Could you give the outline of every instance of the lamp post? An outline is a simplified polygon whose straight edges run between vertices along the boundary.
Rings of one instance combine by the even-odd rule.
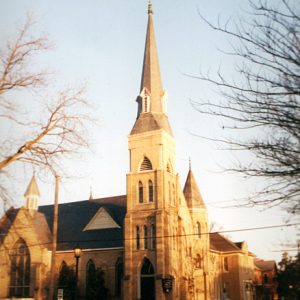
[[[74,256],[76,260],[76,264],[75,279],[75,299],[79,298],[77,297],[78,293],[78,269],[79,259],[81,255],[81,249],[77,246],[74,250]]]

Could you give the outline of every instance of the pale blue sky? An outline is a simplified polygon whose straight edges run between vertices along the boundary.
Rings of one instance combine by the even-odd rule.
[[[26,12],[33,13],[37,23],[34,28],[35,33],[46,33],[54,46],[53,50],[38,58],[38,66],[44,66],[56,73],[49,90],[64,83],[78,84],[88,82],[87,97],[97,109],[96,114],[100,124],[99,128],[93,130],[94,153],[82,155],[83,162],[74,161],[70,166],[76,174],[85,177],[81,179],[63,179],[62,188],[60,197],[62,202],[88,199],[91,183],[94,197],[99,197],[125,194],[125,182],[128,165],[127,137],[134,122],[137,108],[135,101],[139,91],[147,18],[147,0],[71,0],[53,0],[49,1],[31,0],[0,0],[0,35],[1,45],[16,34],[16,27],[24,23]],[[192,157],[192,167],[202,194],[209,210],[210,220],[222,225],[224,229],[233,229],[282,224],[285,220],[285,213],[278,209],[218,208],[229,203],[216,204],[215,202],[232,200],[247,195],[260,186],[258,182],[246,182],[240,177],[219,172],[219,165],[228,166],[235,159],[234,155],[218,149],[217,145],[193,136],[191,132],[212,137],[221,137],[220,121],[201,115],[193,110],[189,103],[190,98],[195,99],[208,96],[217,97],[205,83],[187,77],[182,73],[197,74],[201,68],[204,71],[217,69],[221,62],[224,71],[231,75],[233,68],[233,62],[219,52],[217,48],[228,49],[228,42],[225,37],[210,30],[199,18],[198,10],[206,17],[213,21],[220,15],[223,20],[236,17],[238,13],[247,8],[247,0],[186,0],[153,0],[154,22],[163,83],[168,95],[168,113],[175,137],[177,148],[177,169],[183,185],[188,169],[188,157]],[[276,230],[264,230],[229,234],[234,241],[247,240],[251,251],[263,258],[280,258],[280,242],[296,239],[294,230],[283,228]],[[23,200],[22,195],[30,179],[32,170],[22,170],[17,192],[17,203],[22,206]],[[51,203],[53,182],[39,181],[42,195],[42,204]],[[30,99],[25,103],[30,107]]]

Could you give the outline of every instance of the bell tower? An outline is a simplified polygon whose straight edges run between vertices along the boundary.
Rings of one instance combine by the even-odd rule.
[[[24,194],[24,196],[26,200],[25,208],[33,212],[36,211],[37,211],[39,203],[40,198],[40,194],[38,186],[34,174]]]
[[[166,110],[166,93],[162,85],[157,50],[154,33],[152,5],[149,1],[148,10],[148,21],[140,90],[137,99],[137,117],[128,139],[130,162],[129,172],[127,176],[127,211],[125,219],[125,256],[124,296],[128,299],[177,299],[172,293],[177,291],[174,287],[171,291],[165,291],[162,286],[162,282],[166,279],[172,281],[178,268],[177,259],[172,260],[175,254],[175,236],[178,229],[178,199],[177,190],[178,180],[175,170],[175,143]]]

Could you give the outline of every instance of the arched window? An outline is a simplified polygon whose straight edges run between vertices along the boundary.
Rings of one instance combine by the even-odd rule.
[[[136,248],[137,250],[140,249],[140,227],[138,226],[136,226]]]
[[[196,229],[196,235],[199,240],[201,237],[201,226],[199,222],[197,222]]]
[[[29,297],[30,291],[30,254],[27,246],[24,240],[20,239],[15,245],[12,251],[11,261],[10,280],[10,297],[24,298]]]
[[[74,286],[76,278],[76,277],[74,269],[68,266],[65,261],[62,261],[60,268],[59,276],[58,281],[58,288],[63,289],[64,289],[64,298],[69,299],[70,299],[75,296],[74,293]]]
[[[268,275],[266,274],[263,275],[263,280],[266,285],[268,282]]]
[[[115,296],[121,296],[121,285],[124,272],[123,269],[123,263],[122,258],[118,258],[118,259],[115,266]]]
[[[156,247],[156,229],[154,224],[152,224],[151,227],[151,249],[155,249]]]
[[[142,182],[139,181],[138,186],[138,195],[139,203],[143,203],[143,186]]]
[[[148,185],[148,200],[149,202],[153,202],[153,184],[151,180],[149,180]]]
[[[59,274],[58,287],[64,287],[64,288],[69,285],[68,284],[69,270],[70,270],[65,261],[62,261],[61,266],[60,264]]]
[[[60,270],[60,274],[61,273],[68,268],[68,267],[65,261],[62,261],[62,262],[59,269]]]
[[[202,259],[200,255],[201,254],[197,254],[195,260],[195,267],[198,268],[202,268]]]
[[[145,156],[140,166],[140,171],[143,171],[152,170],[152,165],[151,161],[148,159],[149,158]]]
[[[153,274],[154,276],[154,268],[152,264],[149,259],[145,258],[144,257],[143,262],[141,269],[141,275],[151,275]]]
[[[146,225],[144,225],[144,249],[148,249],[148,229]]]
[[[95,291],[96,287],[96,268],[94,263],[93,260],[90,259],[87,264],[86,267],[86,298],[89,299],[93,299],[93,292]]]

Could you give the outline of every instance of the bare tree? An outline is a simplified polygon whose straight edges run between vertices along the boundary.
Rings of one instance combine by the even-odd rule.
[[[263,0],[249,0],[250,8],[250,18],[245,19],[241,18],[235,23],[214,24],[200,15],[202,19],[214,30],[225,34],[230,41],[231,51],[225,53],[236,58],[238,79],[228,78],[220,68],[215,76],[201,74],[195,77],[205,81],[216,87],[222,99],[216,102],[205,99],[192,101],[193,106],[200,112],[224,119],[226,129],[250,131],[251,138],[247,132],[247,139],[236,139],[225,137],[215,139],[227,145],[226,149],[235,150],[250,151],[255,157],[253,161],[249,163],[240,161],[230,169],[245,174],[250,177],[262,177],[267,184],[258,194],[251,198],[247,204],[282,205],[289,212],[293,214],[299,214],[300,208],[300,68],[300,7],[298,1],[288,0],[267,1]]]
[[[25,165],[34,165],[38,168],[49,168],[54,174],[62,169],[62,159],[70,157],[81,150],[89,147],[89,143],[86,125],[91,120],[89,107],[84,97],[84,87],[74,88],[68,87],[52,97],[46,94],[48,85],[47,80],[49,74],[45,71],[36,71],[32,60],[42,52],[49,49],[49,44],[47,38],[42,36],[35,38],[31,36],[32,19],[27,16],[27,20],[14,41],[8,43],[6,49],[0,50],[0,118],[1,126],[0,165],[0,174],[3,179],[11,175],[9,168],[17,163]],[[0,189],[0,196],[3,201],[7,200],[9,195],[2,179]],[[24,92],[31,98],[32,103],[23,103],[19,98],[24,96]]]

